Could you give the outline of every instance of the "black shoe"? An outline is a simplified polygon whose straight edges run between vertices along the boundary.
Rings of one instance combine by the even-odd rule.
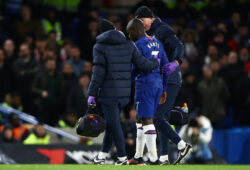
[[[143,161],[142,157],[138,158],[133,158],[127,162],[129,162],[129,165],[144,165],[144,161]]]
[[[181,150],[180,149],[178,153],[178,157],[177,160],[172,164],[175,165],[184,163],[184,158],[193,151],[192,146],[191,144],[186,144],[185,148]]]
[[[168,160],[164,161],[163,162],[159,160],[158,163],[159,161],[159,165],[170,165],[170,162]]]
[[[129,165],[129,163],[128,159],[126,159],[123,161],[117,160],[115,163],[115,165]]]
[[[149,160],[148,160],[146,164],[149,165],[160,165],[160,161],[158,160],[157,160],[154,162],[153,162]]]
[[[105,159],[99,159],[98,155],[96,155],[92,161],[94,164],[103,165],[104,165],[105,161]]]

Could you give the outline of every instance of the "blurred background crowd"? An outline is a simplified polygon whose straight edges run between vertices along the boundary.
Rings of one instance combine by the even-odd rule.
[[[183,84],[175,105],[180,106],[187,101],[190,113],[205,115],[210,120],[213,128],[218,129],[233,128],[231,127],[250,125],[250,57],[249,53],[250,39],[250,1],[246,0],[132,0],[95,0],[91,1],[85,0],[0,0],[0,100],[2,104],[36,116],[40,122],[59,127],[74,127],[77,119],[85,113],[87,108],[87,91],[92,69],[92,50],[98,31],[98,22],[99,18],[105,18],[113,22],[118,30],[125,32],[126,25],[133,16],[134,11],[141,5],[146,5],[152,9],[159,18],[171,25],[185,46],[185,59],[181,66],[183,77]],[[136,112],[130,105],[123,110],[123,124],[127,147],[134,147],[136,132],[135,128]],[[14,139],[25,142],[27,138],[26,130],[22,129],[20,134],[20,123],[15,123],[16,118],[13,114],[8,122],[13,126],[1,125],[8,138],[8,130],[19,126],[19,130]],[[46,136],[42,124],[36,126],[33,134]]]

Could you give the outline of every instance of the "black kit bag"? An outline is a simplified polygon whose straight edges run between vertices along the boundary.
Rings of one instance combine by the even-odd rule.
[[[95,105],[90,105],[92,106],[89,106],[87,111],[85,115],[81,118],[79,120],[77,124],[76,131],[77,134],[81,136],[94,137],[100,136],[98,135],[103,132],[104,132],[105,128],[105,121],[103,117],[100,115],[102,115],[101,113]]]
[[[171,109],[171,114],[169,122],[170,124],[180,126],[184,125],[188,123],[189,115],[188,113],[183,111],[181,108],[182,107],[175,107],[172,111]]]

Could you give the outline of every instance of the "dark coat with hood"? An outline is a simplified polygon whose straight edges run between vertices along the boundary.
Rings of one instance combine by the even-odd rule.
[[[99,98],[107,101],[109,99],[125,99],[129,100],[131,88],[131,64],[133,63],[136,67],[145,72],[149,72],[158,67],[158,61],[156,60],[149,61],[138,51],[135,45],[132,41],[126,39],[123,33],[115,30],[111,30],[103,33],[97,36],[96,43],[93,49],[93,73],[89,87],[88,92],[89,96],[99,96]]]

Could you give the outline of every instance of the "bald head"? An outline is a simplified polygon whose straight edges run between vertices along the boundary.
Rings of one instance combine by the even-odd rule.
[[[129,37],[132,41],[136,41],[140,38],[146,34],[145,31],[143,22],[139,19],[135,18],[131,20],[130,20],[126,28],[127,31],[129,35]]]

